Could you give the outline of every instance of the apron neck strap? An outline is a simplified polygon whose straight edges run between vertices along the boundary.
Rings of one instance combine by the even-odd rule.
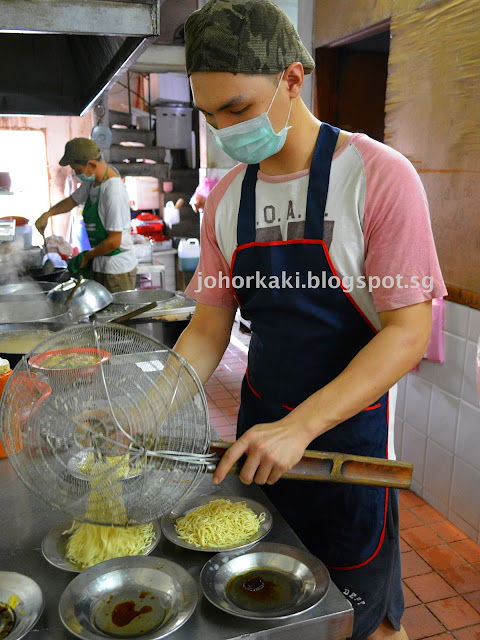
[[[256,231],[256,202],[255,191],[257,179],[257,175],[259,170],[259,164],[252,164],[247,166],[246,172],[242,184],[241,195],[238,218],[237,229],[237,242],[238,246],[255,241]]]
[[[102,182],[99,183],[102,184],[105,180],[105,179],[107,176],[108,171],[110,168],[108,164],[107,163],[107,168],[104,174],[103,175]]]
[[[307,197],[306,216],[304,235],[305,239],[323,239],[324,235],[324,219],[329,185],[331,166],[332,160],[340,131],[338,128],[322,122],[318,136],[310,169],[309,181]]]
[[[323,239],[324,216],[329,184],[331,164],[340,130],[322,122],[317,139],[310,170],[307,200],[305,228],[304,237],[310,239]],[[256,202],[255,191],[259,164],[247,166],[242,186],[237,228],[237,245],[240,246],[255,241],[256,233]]]
[[[105,181],[109,168],[110,168],[108,164],[107,167],[102,179],[100,183],[100,187],[101,185]]]

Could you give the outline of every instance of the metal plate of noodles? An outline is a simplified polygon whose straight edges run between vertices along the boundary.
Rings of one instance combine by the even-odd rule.
[[[71,520],[66,520],[52,528],[43,539],[41,546],[42,554],[49,563],[58,568],[70,572],[80,573],[85,570],[66,558],[66,547],[70,534],[64,533],[70,529],[72,522]],[[161,536],[161,529],[158,521],[154,521],[153,525],[155,537],[151,544],[145,550],[141,555],[145,556],[150,554],[158,544]]]
[[[272,528],[273,520],[271,513],[265,506],[253,500],[247,498],[235,496],[228,496],[210,493],[210,494],[198,496],[182,503],[176,506],[162,517],[161,522],[162,532],[168,540],[176,545],[187,549],[212,553],[222,552],[233,550],[246,549],[257,543],[267,535]],[[207,504],[216,499],[224,499],[233,502],[242,502],[258,516],[263,513],[266,517],[260,524],[259,530],[247,540],[241,544],[228,547],[199,547],[186,541],[179,537],[176,531],[175,526],[177,519],[186,515],[190,512],[199,507]]]

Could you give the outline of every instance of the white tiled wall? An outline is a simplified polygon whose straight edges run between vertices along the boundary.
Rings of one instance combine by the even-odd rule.
[[[396,410],[396,447],[397,457],[414,463],[414,470],[412,488],[472,538],[480,543],[480,405],[476,377],[476,365],[477,343],[480,333],[480,311],[461,305],[446,301],[445,333],[446,363],[440,364],[422,360],[418,372],[410,372],[400,381]]]

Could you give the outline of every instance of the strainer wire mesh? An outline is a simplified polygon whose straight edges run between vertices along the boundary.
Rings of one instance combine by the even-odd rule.
[[[111,324],[96,325],[85,324],[67,328],[44,340],[15,367],[3,395],[0,413],[5,448],[15,470],[26,485],[49,504],[67,513],[77,520],[101,524],[121,525],[147,523],[160,516],[188,495],[202,479],[207,461],[211,437],[205,393],[196,373],[183,358],[155,340],[127,327]],[[82,366],[71,362],[73,353],[83,357]],[[98,353],[107,352],[103,362],[98,362]],[[58,361],[53,369],[48,366],[54,356]],[[94,353],[94,363],[85,357]],[[70,368],[61,367],[69,359]]]

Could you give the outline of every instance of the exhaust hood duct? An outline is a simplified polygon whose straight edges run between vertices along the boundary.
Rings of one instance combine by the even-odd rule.
[[[83,115],[96,102],[157,38],[159,31],[159,12],[161,0],[14,0],[0,0],[0,115]]]

